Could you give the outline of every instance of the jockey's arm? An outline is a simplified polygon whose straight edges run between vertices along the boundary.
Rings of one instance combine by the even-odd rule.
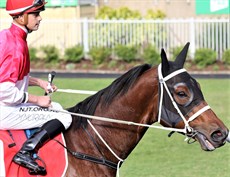
[[[38,86],[43,89],[48,93],[49,92],[47,88],[48,84],[49,84],[48,81],[43,80],[38,78],[32,77],[30,75],[29,82],[29,86]],[[52,88],[54,92],[55,90],[56,92],[57,88],[56,86],[52,84]]]

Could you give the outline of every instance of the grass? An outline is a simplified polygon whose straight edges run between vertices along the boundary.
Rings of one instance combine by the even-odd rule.
[[[206,152],[201,149],[198,143],[188,145],[184,140],[183,135],[175,134],[170,138],[167,137],[168,131],[153,129],[149,129],[143,138],[123,164],[120,171],[120,176],[123,177],[208,177],[228,177],[230,173],[230,153],[229,144],[226,145],[212,152]],[[226,79],[200,79],[199,81],[205,98],[214,111],[229,128],[230,126],[230,81]],[[60,88],[86,90],[99,90],[105,87],[111,83],[114,79],[55,79],[55,84]],[[86,95],[54,93],[52,99],[62,104],[65,108],[70,107],[87,97]],[[43,94],[43,92],[34,88],[29,91],[38,94]]]

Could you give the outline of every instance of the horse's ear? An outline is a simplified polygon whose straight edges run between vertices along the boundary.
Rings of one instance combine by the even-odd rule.
[[[166,76],[168,71],[169,71],[169,68],[170,66],[165,52],[164,49],[161,49],[161,59],[162,71],[162,75],[165,76]]]
[[[183,68],[187,55],[188,50],[190,43],[188,42],[184,47],[176,58],[175,63],[179,68]]]

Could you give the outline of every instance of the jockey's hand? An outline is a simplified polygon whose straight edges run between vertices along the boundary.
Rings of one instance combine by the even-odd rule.
[[[39,96],[31,94],[28,94],[28,101],[26,102],[31,103],[32,103],[37,105],[41,107],[51,107],[51,100],[50,96]]]
[[[53,84],[51,84],[47,81],[41,80],[40,83],[40,87],[45,90],[46,93],[51,93],[56,91],[57,90],[57,86]]]
[[[38,96],[37,99],[37,105],[43,107],[51,107],[51,100],[50,96]]]

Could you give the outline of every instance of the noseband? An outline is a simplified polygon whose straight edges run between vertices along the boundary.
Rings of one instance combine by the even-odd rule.
[[[165,77],[164,78],[162,74],[161,63],[158,67],[158,73],[160,88],[159,108],[158,117],[158,122],[160,122],[162,113],[163,98],[163,94],[164,94],[163,88],[165,88],[166,92],[169,97],[171,102],[179,115],[182,119],[185,125],[184,130],[183,128],[183,133],[190,137],[195,135],[196,133],[196,132],[189,124],[189,122],[193,121],[195,119],[204,112],[211,108],[209,107],[211,106],[207,105],[205,106],[198,111],[190,117],[187,120],[184,116],[178,106],[171,94],[167,85],[166,82],[167,81],[172,78],[182,73],[187,71],[183,68],[175,71]],[[181,132],[181,129],[178,129],[178,132]],[[173,128],[173,125],[172,126]]]

